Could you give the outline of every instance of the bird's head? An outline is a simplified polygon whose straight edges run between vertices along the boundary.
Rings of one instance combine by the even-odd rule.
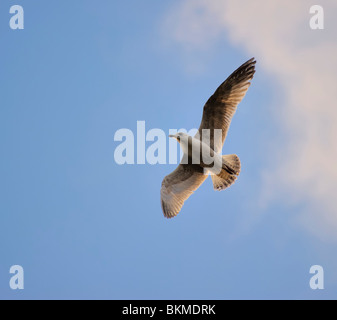
[[[186,142],[189,136],[185,133],[179,132],[173,135],[169,135],[170,138],[172,138],[176,139],[179,143],[184,139],[186,139]]]

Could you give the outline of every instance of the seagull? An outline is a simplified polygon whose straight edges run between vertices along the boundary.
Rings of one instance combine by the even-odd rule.
[[[220,155],[232,118],[236,111],[238,105],[244,97],[250,85],[255,73],[255,69],[256,59],[252,58],[242,65],[227,78],[218,88],[213,95],[209,98],[204,107],[202,120],[197,134],[193,137],[181,132],[170,136],[178,141],[183,151],[183,156],[181,161],[177,168],[163,179],[161,189],[161,205],[163,213],[166,218],[172,218],[178,215],[182,208],[185,201],[197,190],[210,174],[212,179],[214,189],[220,191],[229,187],[236,181],[241,169],[241,165],[239,157],[235,154],[229,155]],[[216,134],[219,130],[221,134]]]

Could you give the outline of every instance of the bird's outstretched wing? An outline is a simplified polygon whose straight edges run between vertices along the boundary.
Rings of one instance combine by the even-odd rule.
[[[237,108],[237,106],[241,101],[245,95],[249,87],[255,72],[255,66],[256,62],[253,57],[241,66],[235,71],[223,82],[209,99],[204,107],[203,116],[199,130],[197,134],[200,139],[203,139],[202,134],[202,129],[210,129],[210,137],[207,138],[210,143],[211,148],[217,152],[220,152],[223,146],[233,116]],[[214,134],[214,129],[222,129],[222,137],[219,135],[222,139],[213,139],[218,136]]]
[[[194,191],[198,189],[200,185],[204,182],[208,175],[204,174],[204,170],[201,166],[192,164],[183,164],[183,160],[176,169],[170,174],[166,176],[163,180],[161,190],[161,204],[163,212],[165,217],[170,218],[175,217],[180,211],[184,203],[190,196]]]

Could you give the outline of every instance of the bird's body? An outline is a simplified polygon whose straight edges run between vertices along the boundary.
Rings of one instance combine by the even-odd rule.
[[[210,173],[214,174],[218,174],[222,166],[222,156],[214,151],[209,145],[203,141],[198,137],[193,137],[188,135],[184,133],[179,133],[180,140],[179,142],[185,156],[182,161],[192,164],[197,164],[201,166],[204,170],[205,174]]]
[[[241,170],[241,164],[238,155],[221,155],[220,153],[228,131],[231,120],[236,110],[237,106],[245,95],[250,85],[250,81],[255,73],[255,62],[254,58],[248,61],[229,76],[225,82],[221,84],[214,94],[210,97],[204,107],[203,116],[199,130],[196,136],[192,137],[184,133],[180,133],[170,136],[176,139],[180,144],[184,154],[183,158],[177,169],[163,179],[161,191],[161,203],[163,212],[165,217],[171,218],[177,215],[180,211],[184,203],[189,197],[204,181],[211,174],[214,190],[224,190],[235,182]]]

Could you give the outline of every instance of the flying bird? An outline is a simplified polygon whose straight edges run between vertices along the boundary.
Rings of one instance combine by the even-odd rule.
[[[213,95],[209,98],[204,107],[202,120],[197,134],[193,137],[181,132],[170,136],[179,142],[184,154],[180,163],[174,171],[163,179],[161,190],[161,207],[166,218],[173,218],[180,212],[185,201],[195,192],[211,173],[212,180],[214,189],[219,191],[227,188],[235,182],[241,170],[241,165],[239,157],[235,154],[231,155],[220,155],[232,118],[236,111],[238,105],[246,94],[255,73],[255,69],[256,59],[252,58],[242,65],[227,78],[218,88]]]

